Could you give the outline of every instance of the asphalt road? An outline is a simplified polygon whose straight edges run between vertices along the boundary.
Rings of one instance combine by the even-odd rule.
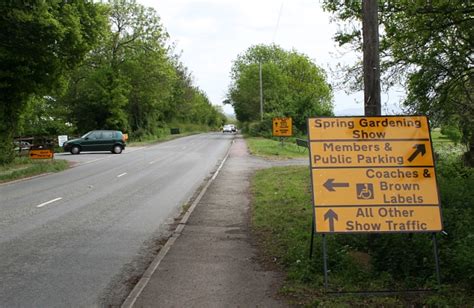
[[[55,156],[76,161],[76,166],[63,172],[0,186],[0,307],[37,307],[98,306],[119,305],[152,258],[161,237],[167,233],[169,225],[192,195],[215,170],[230,146],[233,136],[229,134],[212,133],[186,137],[144,148],[128,148],[120,155],[105,153],[82,153],[77,156],[66,154]]]

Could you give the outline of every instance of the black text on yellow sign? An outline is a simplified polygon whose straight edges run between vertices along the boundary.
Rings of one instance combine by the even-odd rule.
[[[314,118],[308,119],[308,128],[312,176],[312,184],[316,232],[429,232],[442,230],[441,216],[429,127],[427,118],[423,116],[403,117],[397,115],[387,117],[348,117]]]
[[[316,169],[312,171],[313,183],[313,198],[316,206],[338,205],[398,205],[402,204],[415,205],[437,205],[439,201],[436,182],[434,175],[434,167],[427,168],[349,168],[327,169]]]
[[[310,118],[308,121],[308,129],[310,140],[385,140],[402,139],[409,140],[424,139],[429,140],[430,136],[427,118],[422,116],[415,116],[413,117],[342,117],[320,118]]]
[[[332,232],[343,233],[393,232],[436,232],[442,230],[441,216],[439,206],[420,206],[416,207],[410,206],[376,206],[372,207],[319,207],[315,208],[315,223],[317,232],[328,233]]]
[[[316,167],[332,167],[355,166],[432,166],[433,162],[431,149],[431,145],[429,141],[417,141],[405,140],[403,141],[345,141],[333,142],[325,141],[311,142],[312,165]]]
[[[49,149],[35,149],[29,151],[29,157],[32,159],[50,159],[54,157],[54,151]]]
[[[273,118],[272,123],[272,130],[273,136],[282,137],[291,137],[292,135],[292,118],[290,117],[276,117],[278,118]]]

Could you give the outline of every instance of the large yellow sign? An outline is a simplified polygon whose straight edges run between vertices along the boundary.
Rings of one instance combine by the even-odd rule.
[[[273,123],[272,128],[273,136],[282,137],[291,137],[292,135],[292,118],[290,117],[281,117],[277,118],[273,118]]]
[[[440,207],[428,121],[426,117],[420,116],[406,117],[388,116],[386,117],[348,117],[314,118],[308,119],[315,227],[315,231],[320,233],[337,232],[430,232],[442,230]]]

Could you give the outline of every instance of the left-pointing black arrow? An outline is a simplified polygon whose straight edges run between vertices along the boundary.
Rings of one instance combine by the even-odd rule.
[[[338,221],[338,215],[331,209],[330,209],[325,213],[324,218],[324,220],[329,220],[329,230],[330,232],[334,232],[334,220]]]
[[[335,183],[334,180],[336,179],[331,179],[333,178],[329,179],[322,185],[329,191],[335,191],[334,187],[349,187],[349,183]]]
[[[409,162],[411,162],[419,155],[417,154],[421,154],[423,157],[426,152],[426,148],[425,144],[415,144],[413,147],[415,150],[412,154],[408,159]]]

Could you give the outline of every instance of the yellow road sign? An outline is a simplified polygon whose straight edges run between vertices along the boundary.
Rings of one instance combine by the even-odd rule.
[[[50,159],[54,157],[54,151],[51,149],[33,149],[29,151],[29,157],[32,159]]]
[[[308,131],[310,144],[311,170],[315,224],[315,232],[430,232],[443,230],[428,120],[423,116],[382,116],[380,117],[348,117],[314,118],[308,119]]]
[[[363,141],[323,141],[311,142],[312,157],[311,158],[313,166],[326,167],[362,166],[433,166],[432,156],[430,140],[422,141],[367,141]]]
[[[290,117],[276,117],[278,118],[273,118],[273,126],[272,124],[273,131],[272,129],[273,136],[282,137],[291,137],[292,135],[292,118]]]
[[[439,206],[386,206],[364,207],[319,207],[315,209],[315,213],[317,232],[327,233],[332,232],[364,233],[371,232],[431,232],[434,230],[438,230],[441,224],[441,215]]]
[[[313,169],[312,175],[313,179],[313,187],[315,206],[340,205],[396,205],[400,204],[421,205],[431,205],[438,204],[438,195],[436,181],[433,167],[427,168],[348,168],[326,169]]]
[[[308,121],[308,129],[311,140],[347,140],[351,141],[356,140],[386,140],[401,139],[406,140],[429,139],[430,135],[428,122],[426,117],[421,116],[405,117],[342,117],[320,118],[310,118]]]

